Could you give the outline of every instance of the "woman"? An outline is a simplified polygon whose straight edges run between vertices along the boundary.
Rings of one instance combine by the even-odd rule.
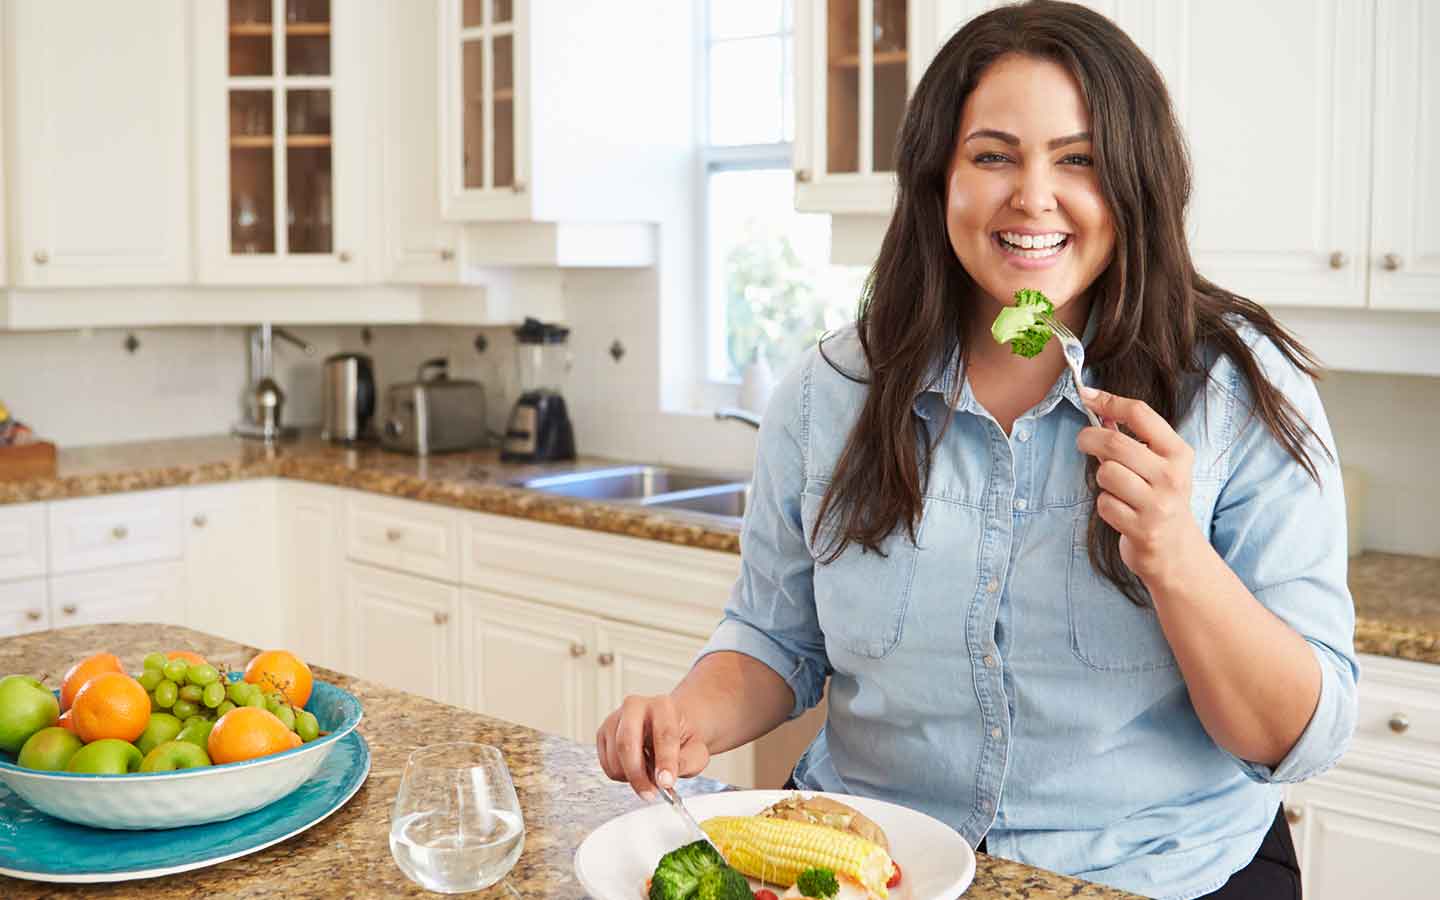
[[[855,326],[828,339],[785,380],[764,417],[737,587],[705,654],[669,696],[627,698],[596,734],[602,768],[642,793],[702,769],[711,755],[748,742],[817,703],[828,676],[828,722],[793,773],[798,787],[879,797],[933,814],[991,853],[1156,897],[1300,897],[1294,854],[1279,806],[1281,785],[1313,776],[1338,760],[1354,728],[1356,675],[1338,460],[1313,382],[1315,361],[1258,306],[1197,275],[1183,233],[1190,178],[1183,142],[1158,71],[1113,23],[1076,5],[1039,1],[982,14],[944,45],[914,93],[899,139],[897,204]],[[1018,288],[1041,289],[1088,348],[1082,397],[1053,340],[1035,360],[993,342],[987,327]],[[1088,427],[1085,406],[1099,414],[1105,427]]]

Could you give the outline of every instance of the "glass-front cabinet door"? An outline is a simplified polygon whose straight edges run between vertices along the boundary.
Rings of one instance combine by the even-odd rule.
[[[527,194],[525,78],[523,64],[527,52],[522,43],[527,22],[527,0],[442,0],[440,38],[444,70],[442,130],[442,185],[445,217],[460,219],[501,219],[524,217],[530,206]]]
[[[201,154],[201,173],[212,163],[223,190],[203,179],[198,186],[205,212],[206,252],[202,252],[202,280],[240,281],[348,282],[362,278],[357,258],[363,222],[363,170],[363,127],[353,109],[364,80],[359,67],[343,70],[349,54],[337,40],[347,24],[355,31],[358,23],[348,17],[366,5],[332,0],[215,0],[200,6],[197,65],[207,66],[204,44],[219,43],[223,69],[202,71],[200,85],[210,84],[207,74],[220,80],[217,90],[200,90],[196,115],[207,144],[216,144],[218,152]]]

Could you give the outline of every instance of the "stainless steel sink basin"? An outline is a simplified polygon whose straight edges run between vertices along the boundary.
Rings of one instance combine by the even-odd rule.
[[[748,504],[749,484],[737,483],[716,486],[709,488],[649,498],[644,504],[651,507],[698,513],[736,519],[743,518]]]
[[[743,487],[744,477],[649,465],[616,467],[532,478],[516,482],[517,486],[566,496],[589,499],[644,502],[664,495],[689,492],[719,486],[733,487],[738,484]]]

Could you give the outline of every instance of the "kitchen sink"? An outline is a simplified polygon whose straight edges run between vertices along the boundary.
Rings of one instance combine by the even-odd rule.
[[[743,517],[748,504],[749,486],[743,483],[734,483],[649,498],[643,502],[648,506],[738,519]]]
[[[719,487],[744,487],[744,476],[703,472],[650,465],[635,465],[536,477],[515,482],[516,486],[572,497],[601,500],[649,502],[665,495],[678,494]]]

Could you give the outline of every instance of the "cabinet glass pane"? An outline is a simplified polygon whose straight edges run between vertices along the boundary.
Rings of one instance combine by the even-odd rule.
[[[331,56],[330,38],[331,32],[329,0],[287,0],[286,12],[285,39],[286,73],[290,75],[321,76],[329,75],[331,71]]]
[[[329,254],[333,248],[332,180],[331,159],[331,147],[327,144],[311,146],[297,146],[292,143],[287,149],[287,218],[289,251],[293,254]]]
[[[874,112],[872,136],[873,171],[894,171],[895,146],[906,102],[907,22],[907,0],[873,0],[873,92]]]
[[[230,152],[230,238],[231,252],[235,254],[268,254],[276,252],[274,205],[274,150],[272,145],[264,146],[232,146]]]
[[[484,24],[483,18],[484,4],[487,0],[464,0],[462,7],[462,28],[478,27]]]
[[[494,101],[493,112],[494,150],[495,155],[493,181],[496,187],[513,186],[515,178],[514,118],[514,65],[513,38],[508,35],[493,38],[494,74]]]
[[[827,172],[858,172],[859,116],[859,84],[858,5],[856,0],[827,0],[827,47],[826,126]]]
[[[328,146],[331,142],[331,95],[329,90],[290,89],[286,94],[287,112],[286,129],[290,146],[308,143],[312,145],[321,144]]]
[[[484,42],[480,39],[463,42],[462,59],[463,148],[464,188],[484,188],[484,164],[486,141],[483,114],[483,82],[485,67]]]
[[[507,23],[513,20],[512,0],[492,0],[492,23]]]
[[[230,0],[228,11],[229,32],[228,71],[231,76],[263,76],[272,74],[273,58],[273,42],[272,7],[270,0]]]

